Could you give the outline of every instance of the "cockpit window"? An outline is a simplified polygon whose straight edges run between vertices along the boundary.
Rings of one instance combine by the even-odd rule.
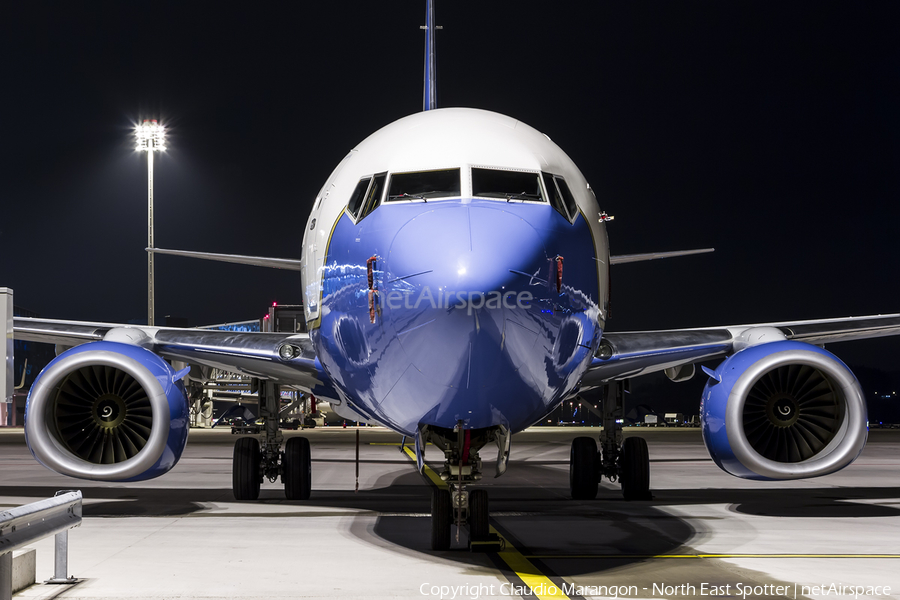
[[[364,208],[359,217],[361,219],[368,215],[381,203],[384,187],[386,177],[386,173],[381,173],[373,176],[371,184],[366,195]]]
[[[348,205],[349,212],[355,217],[363,203],[371,178],[364,178],[359,181],[350,198]]]
[[[391,175],[389,190],[387,201],[418,200],[425,201],[436,198],[456,197],[460,196],[460,168],[450,169],[404,173],[395,173]]]
[[[578,211],[576,202],[564,178],[546,173],[542,173],[544,183],[551,205],[559,212],[570,220],[573,220]]]
[[[535,173],[479,168],[472,168],[472,189],[474,197],[502,198],[508,201],[513,200],[540,202],[544,201],[541,189],[539,174]]]
[[[564,203],[568,211],[570,218],[574,219],[578,211],[577,205],[573,196],[565,180],[561,177],[555,175],[554,179],[560,192],[561,192]]]

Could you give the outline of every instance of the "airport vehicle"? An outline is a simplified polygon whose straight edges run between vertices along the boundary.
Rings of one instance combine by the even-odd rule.
[[[666,426],[674,426],[678,427],[685,426],[685,421],[683,413],[665,413],[664,418]]]
[[[252,435],[260,433],[262,428],[260,424],[253,422],[245,422],[241,419],[237,418],[233,424],[232,422],[231,431],[232,434],[239,434],[243,435],[250,434]]]
[[[299,436],[282,445],[271,407],[282,384],[313,394],[346,420],[379,423],[413,439],[420,470],[428,441],[445,453],[439,472],[451,490],[433,490],[432,548],[447,548],[454,519],[467,521],[474,538],[487,533],[488,502],[485,490],[469,489],[484,476],[481,451],[495,443],[497,476],[508,468],[511,435],[535,423],[582,388],[605,387],[601,439],[576,437],[570,454],[570,487],[573,498],[595,498],[600,477],[621,482],[626,499],[641,500],[649,495],[649,457],[645,441],[620,435],[624,394],[628,379],[663,370],[674,382],[694,377],[696,363],[722,360],[716,369],[707,369],[701,416],[704,440],[717,465],[733,475],[753,479],[791,479],[829,474],[850,464],[862,451],[867,434],[865,401],[855,376],[823,343],[900,334],[900,315],[640,332],[613,332],[607,328],[610,266],[690,254],[706,250],[610,256],[605,228],[610,218],[573,161],[545,135],[510,117],[477,109],[435,108],[432,52],[428,53],[424,111],[382,127],[351,150],[322,186],[305,227],[299,260],[160,250],[155,252],[298,271],[309,333],[232,332],[16,318],[15,337],[70,346],[43,371],[29,395],[26,433],[30,449],[43,465],[70,476],[111,481],[137,481],[162,475],[177,463],[187,439],[188,409],[182,380],[198,381],[205,366],[239,373],[256,379],[266,424],[262,443],[244,436],[234,445],[233,492],[241,501],[258,498],[262,477],[282,478],[288,499],[307,500],[312,487],[309,443]],[[426,38],[435,31],[430,18]]]

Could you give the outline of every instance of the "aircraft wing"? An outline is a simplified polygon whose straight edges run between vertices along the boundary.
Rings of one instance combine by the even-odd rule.
[[[215,368],[248,376],[275,380],[281,383],[296,385],[309,390],[330,384],[317,359],[308,334],[241,332],[199,329],[154,327],[92,322],[70,321],[14,317],[14,339],[56,344],[66,348],[93,341],[124,341],[142,346],[168,359]],[[278,351],[286,344],[291,345],[291,358],[281,358]]]
[[[706,328],[637,332],[604,333],[601,345],[582,381],[584,387],[599,386],[608,381],[629,378],[663,370],[725,357],[753,343],[752,335],[783,335],[785,339],[807,342],[815,345],[896,335],[900,335],[900,314],[769,323]]]

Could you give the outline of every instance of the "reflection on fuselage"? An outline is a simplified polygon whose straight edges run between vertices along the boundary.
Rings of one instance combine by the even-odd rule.
[[[451,428],[461,419],[469,429],[502,424],[517,432],[541,417],[575,389],[600,339],[600,293],[593,236],[582,214],[572,224],[549,204],[515,203],[466,198],[427,202],[384,204],[357,224],[345,213],[340,216],[329,241],[324,267],[321,323],[312,333],[323,367],[358,412],[411,435],[420,423]]]

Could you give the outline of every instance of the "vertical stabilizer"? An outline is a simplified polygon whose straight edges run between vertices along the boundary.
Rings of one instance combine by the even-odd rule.
[[[435,50],[434,0],[426,0],[426,20],[425,31],[426,35],[425,46],[424,92],[423,105],[423,110],[429,110],[437,108],[436,93]]]

